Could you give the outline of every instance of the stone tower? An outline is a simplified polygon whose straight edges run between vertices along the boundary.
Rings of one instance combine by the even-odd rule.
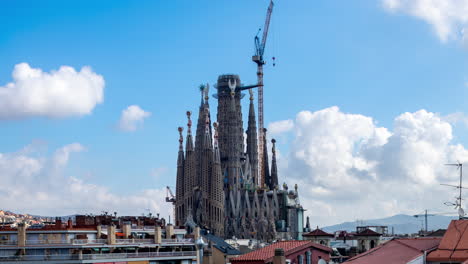
[[[258,147],[257,138],[258,140],[257,131],[256,121],[255,114],[255,109],[253,101],[254,101],[253,92],[252,88],[249,91],[250,96],[249,101],[250,101],[249,106],[248,125],[246,133],[247,135],[247,154],[251,167],[251,177],[254,184],[258,186]]]
[[[211,121],[210,107],[208,99],[209,85],[200,85],[201,101],[198,113],[195,141],[193,143],[191,112],[187,112],[188,123],[185,150],[183,148],[183,129],[179,127],[179,148],[177,164],[176,224],[192,228],[199,226],[225,238],[235,237],[256,239],[270,242],[276,239],[300,238],[303,208],[299,203],[297,191],[288,191],[287,186],[279,191],[275,143],[273,139],[271,172],[269,168],[266,137],[263,138],[264,148],[258,150],[258,137],[252,90],[248,90],[250,94],[248,119],[246,133],[246,149],[244,145],[244,128],[242,114],[241,100],[244,96],[243,91],[257,86],[242,86],[239,76],[229,74],[219,76],[216,85],[217,93],[213,96],[218,100],[217,113],[217,123]],[[258,156],[259,151],[264,152],[265,161],[263,170],[265,175],[259,175]],[[259,178],[265,179],[265,185],[259,186]]]
[[[236,190],[240,187],[241,165],[241,159],[243,158],[244,144],[244,135],[242,119],[242,111],[240,102],[242,94],[237,88],[240,87],[240,78],[236,75],[222,75],[218,78],[217,87],[217,92],[216,96],[218,100],[217,118],[219,126],[219,147],[222,164],[222,171],[226,178],[225,183],[227,184],[226,187],[231,189]]]

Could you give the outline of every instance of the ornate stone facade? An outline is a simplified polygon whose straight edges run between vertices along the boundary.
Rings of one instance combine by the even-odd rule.
[[[265,241],[270,241],[280,238],[299,238],[302,228],[303,209],[298,200],[297,189],[288,191],[286,184],[281,191],[278,185],[278,174],[276,160],[275,140],[273,139],[271,170],[266,161],[264,170],[265,186],[259,186],[258,152],[262,151],[268,161],[266,138],[258,139],[252,91],[249,89],[250,97],[248,120],[246,135],[246,147],[244,141],[244,131],[242,115],[241,100],[245,95],[241,92],[251,87],[243,87],[237,75],[220,75],[216,87],[218,92],[213,96],[218,100],[217,115],[217,123],[212,124],[208,99],[209,85],[201,86],[202,99],[200,104],[194,148],[193,138],[191,132],[192,128],[191,113],[187,112],[188,119],[185,151],[183,145],[183,128],[179,128],[180,141],[177,166],[176,207],[176,224],[191,227],[197,225],[210,230],[216,235],[224,237],[253,238]],[[258,150],[257,140],[264,140],[265,149]]]

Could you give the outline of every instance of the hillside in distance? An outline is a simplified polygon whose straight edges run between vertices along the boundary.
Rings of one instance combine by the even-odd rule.
[[[415,217],[411,215],[399,214],[390,217],[378,219],[362,220],[351,222],[345,222],[340,224],[328,226],[321,228],[323,230],[331,233],[340,230],[345,230],[350,232],[355,231],[357,226],[388,226],[388,231],[391,235],[393,227],[394,234],[407,234],[416,233],[422,229],[424,229],[424,217]],[[446,229],[448,226],[451,220],[458,219],[458,216],[449,216],[437,215],[435,216],[428,216],[428,230]],[[311,227],[313,229],[315,228]]]

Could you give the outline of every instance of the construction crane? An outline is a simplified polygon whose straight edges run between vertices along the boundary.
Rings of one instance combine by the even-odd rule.
[[[260,185],[263,186],[265,181],[264,177],[265,173],[264,168],[264,164],[265,164],[263,152],[264,148],[264,120],[263,97],[263,66],[265,62],[263,57],[267,39],[271,16],[273,9],[273,0],[271,0],[268,8],[262,37],[261,43],[257,33],[254,40],[255,44],[255,54],[251,60],[257,64],[257,73],[258,95],[258,136],[259,140],[258,144],[259,148],[258,155],[259,155]]]
[[[175,211],[176,199],[172,191],[169,186],[166,186],[166,202],[172,203],[173,207],[173,218],[175,222]],[[170,220],[169,218],[169,222],[170,224]]]
[[[425,229],[426,234],[428,231],[428,217],[437,216],[449,215],[453,215],[455,213],[453,212],[448,212],[440,213],[428,214],[428,210],[425,210],[423,214],[412,215],[416,218],[423,217],[424,217]]]
[[[428,209],[427,211],[426,209],[424,214],[420,214],[414,215],[415,218],[422,217],[426,218],[425,219],[425,231],[427,234],[428,230],[428,217],[431,216],[436,216],[436,214],[428,214]]]

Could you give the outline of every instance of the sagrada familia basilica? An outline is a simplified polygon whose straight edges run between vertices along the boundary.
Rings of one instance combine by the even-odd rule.
[[[216,122],[212,122],[209,101],[209,85],[202,85],[200,89],[202,94],[196,127],[192,127],[192,113],[187,111],[188,125],[187,123],[185,149],[183,142],[183,127],[179,127],[180,140],[177,164],[176,195],[175,209],[177,225],[193,228],[198,226],[224,238],[249,238],[264,241],[272,241],[278,239],[300,239],[302,235],[304,210],[299,201],[297,185],[290,190],[286,184],[279,186],[276,158],[275,139],[271,140],[272,156],[270,169],[266,136],[262,137],[264,149],[259,149],[254,101],[252,86],[243,86],[238,75],[220,75],[216,85],[217,93],[212,96],[218,100]],[[247,127],[245,131],[242,115],[242,99],[245,95],[243,91],[249,91],[249,109]],[[259,156],[265,161],[259,163]],[[196,128],[194,139],[192,132]]]

